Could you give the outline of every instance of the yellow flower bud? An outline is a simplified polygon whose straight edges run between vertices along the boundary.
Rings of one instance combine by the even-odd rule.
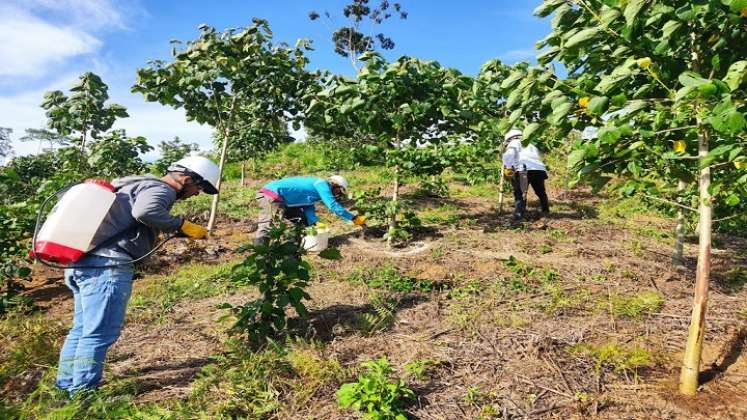
[[[590,98],[588,97],[583,97],[578,100],[578,105],[582,108],[587,108],[588,104],[589,104]]]
[[[682,153],[686,151],[686,142],[683,140],[678,140],[674,142],[673,146],[673,150],[678,153]]]
[[[637,60],[636,61],[637,64],[640,68],[647,69],[651,66],[652,62],[651,58],[647,57],[645,57]]]

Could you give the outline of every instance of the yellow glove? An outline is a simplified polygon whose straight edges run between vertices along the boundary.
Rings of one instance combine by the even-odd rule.
[[[365,224],[366,217],[358,215],[359,216],[355,216],[352,220],[353,223],[358,226],[361,226]]]
[[[514,173],[514,170],[511,168],[505,168],[504,167],[503,172],[506,177],[513,177]]]
[[[185,234],[188,237],[192,239],[203,239],[207,236],[208,232],[205,228],[201,226],[185,220],[184,221],[181,227],[181,232]]]

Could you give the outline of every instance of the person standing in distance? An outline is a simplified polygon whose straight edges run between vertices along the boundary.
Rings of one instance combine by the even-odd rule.
[[[548,216],[550,211],[548,198],[545,187],[545,181],[548,177],[546,167],[541,158],[538,149],[532,143],[522,146],[522,131],[512,128],[504,137],[505,150],[502,157],[504,174],[510,179],[515,200],[515,209],[513,215],[514,221],[522,220],[525,216],[529,184],[539,199],[543,217]]]

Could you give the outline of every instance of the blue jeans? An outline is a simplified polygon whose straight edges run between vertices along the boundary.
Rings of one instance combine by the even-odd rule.
[[[74,317],[72,327],[61,350],[57,379],[56,383],[58,387],[71,393],[81,390],[96,388],[102,378],[104,362],[107,350],[118,339],[123,326],[127,304],[132,290],[134,269],[132,264],[125,264],[117,267],[107,268],[69,268],[65,270],[65,283],[72,290],[74,298]],[[72,265],[77,266],[100,266],[120,264],[127,261],[93,255],[85,257]]]

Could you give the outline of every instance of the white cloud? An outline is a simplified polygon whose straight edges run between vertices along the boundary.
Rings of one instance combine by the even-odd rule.
[[[110,103],[118,103],[127,107],[130,117],[118,120],[113,128],[127,130],[128,135],[146,137],[155,148],[160,141],[173,139],[177,135],[185,142],[198,143],[203,150],[212,148],[211,127],[187,121],[183,110],[177,110],[154,103],[144,102],[139,94],[132,94],[126,87],[110,89]],[[23,136],[26,128],[41,128],[46,126],[45,111],[40,107],[45,91],[60,90],[66,93],[78,78],[78,73],[69,73],[58,78],[41,88],[13,95],[0,96],[0,127],[12,127],[13,147],[16,155],[38,153],[39,144],[19,142],[19,138]],[[146,158],[155,158],[157,150],[146,155]]]
[[[42,13],[61,23],[79,28],[93,29],[108,28],[125,29],[126,10],[123,4],[115,5],[112,1],[106,0],[6,0],[20,9],[26,10],[33,14],[38,14]]]
[[[94,52],[101,46],[101,42],[93,36],[72,27],[62,26],[57,26],[33,16],[18,8],[6,7],[0,9],[0,31],[3,35],[3,41],[0,45],[0,56],[2,60],[0,67],[0,77],[37,77],[46,74],[56,66],[73,57]]]
[[[136,102],[142,97],[130,94],[132,101],[119,101],[113,96],[115,102],[125,105],[130,117],[118,120],[114,125],[113,129],[125,129],[129,136],[145,136],[151,145],[155,147],[162,141],[172,139],[177,136],[186,143],[197,143],[204,150],[212,149],[212,128],[207,125],[201,125],[195,122],[188,122],[183,109],[176,110],[156,103]],[[145,159],[152,159],[158,155],[158,149],[145,155]]]
[[[537,49],[532,48],[527,49],[520,49],[510,50],[506,52],[499,55],[499,58],[504,61],[511,62],[515,62],[527,60],[533,61],[538,53]]]
[[[38,144],[22,143],[17,140],[24,135],[25,128],[43,128],[46,124],[45,112],[40,106],[45,92],[51,90],[66,90],[77,78],[77,74],[66,74],[53,81],[43,88],[24,92],[14,95],[0,96],[0,126],[13,128],[11,139],[14,139],[13,145],[16,155],[23,155],[37,152]]]

